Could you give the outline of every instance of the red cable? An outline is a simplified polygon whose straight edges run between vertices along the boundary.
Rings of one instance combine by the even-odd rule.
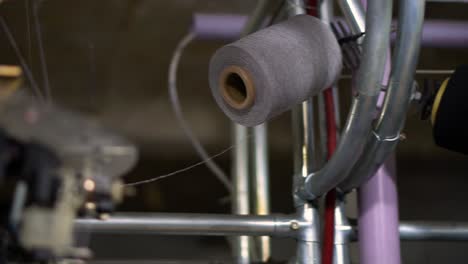
[[[333,260],[334,244],[334,214],[336,195],[335,189],[327,192],[325,204],[325,219],[324,234],[322,252],[322,264],[332,264]],[[336,149],[337,141],[337,130],[335,118],[333,93],[331,88],[327,88],[323,93],[325,100],[325,108],[327,124],[327,151],[328,149],[327,159],[330,159]],[[309,0],[308,3],[307,13],[312,16],[318,17],[318,9],[317,0]]]
[[[334,214],[336,195],[336,193],[334,189],[326,194],[325,209],[325,221],[322,254],[322,264],[332,264],[334,247]],[[330,88],[325,90],[323,94],[325,99],[325,107],[327,123],[327,148],[328,152],[327,159],[330,159],[336,149],[337,141],[336,134],[337,136],[337,129],[335,120],[334,103],[332,89]],[[308,14],[314,16],[318,16],[317,7],[317,0],[308,0]]]
[[[333,189],[326,194],[325,207],[325,218],[324,233],[322,253],[322,264],[332,264],[333,260],[334,244],[334,231],[335,227],[334,220],[336,193],[335,189]],[[329,88],[323,92],[325,103],[325,108],[327,124],[327,148],[328,150],[327,159],[330,159],[334,152],[336,148],[337,142],[337,130],[335,118],[334,107],[334,102],[332,88]]]
[[[318,15],[317,9],[318,5],[317,4],[317,0],[309,0],[306,9],[307,7],[307,14],[313,16],[317,17]]]

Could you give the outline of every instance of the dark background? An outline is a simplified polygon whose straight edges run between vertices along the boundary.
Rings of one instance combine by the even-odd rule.
[[[193,12],[249,14],[257,1],[181,0],[164,1],[160,0],[45,0],[40,7],[40,18],[53,98],[56,103],[86,114],[129,138],[139,146],[141,157],[138,166],[124,179],[129,182],[149,178],[181,168],[199,161],[187,139],[177,125],[168,99],[167,88],[167,69],[172,52],[178,42],[188,31]],[[400,219],[405,220],[468,221],[468,157],[449,152],[438,148],[433,144],[430,123],[419,120],[419,114],[413,108],[404,131],[408,139],[399,145],[397,152],[400,200]],[[216,106],[210,95],[207,82],[207,69],[210,55],[225,42],[197,41],[189,46],[182,58],[178,81],[183,110],[197,134],[210,153],[216,153],[230,145],[229,121]],[[230,211],[230,205],[224,199],[228,194],[206,167],[201,166],[167,179],[139,187],[137,195],[127,198],[121,206],[121,211],[184,212],[199,212],[222,213]],[[150,259],[154,258],[175,259],[204,259],[227,258],[229,253],[227,242],[222,238],[128,236],[115,235],[83,237],[92,245],[99,259]],[[292,167],[290,115],[284,114],[270,123],[269,130],[272,207],[273,212],[289,213],[293,211],[290,192]],[[468,243],[403,242],[404,263],[465,263],[468,256]],[[24,0],[10,0],[0,6],[0,15],[5,17],[37,79],[41,80],[37,44],[33,36],[28,35],[27,14]],[[421,55],[419,69],[452,69],[457,65],[468,62],[468,49],[450,49],[423,48]],[[468,5],[428,3],[426,13],[428,18],[468,20]],[[0,64],[17,64],[16,59],[2,31],[0,34]],[[288,240],[274,241],[274,256],[286,260],[293,252],[294,244]],[[338,83],[342,92],[342,115],[346,116],[348,80],[343,80]],[[216,159],[225,170],[229,170],[229,154]],[[446,76],[417,76],[420,85],[427,78],[443,80]],[[353,198],[349,198],[350,214],[354,213]],[[353,251],[353,260],[357,263],[357,256]]]

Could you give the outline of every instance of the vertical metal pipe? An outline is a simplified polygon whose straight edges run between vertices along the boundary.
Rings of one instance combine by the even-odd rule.
[[[253,162],[252,185],[253,194],[251,198],[253,198],[253,209],[255,214],[260,215],[266,215],[270,213],[269,179],[268,159],[267,124],[263,124],[258,126],[254,127],[254,131],[252,144]],[[263,262],[267,262],[271,255],[271,247],[270,238],[266,236],[254,238],[255,244],[254,248],[257,249],[258,258]]]
[[[315,202],[305,203],[297,207],[297,214],[299,219],[303,222],[309,223],[308,228],[303,229],[297,239],[296,259],[296,263],[301,264],[321,264],[321,256],[319,234],[320,234],[319,217],[318,209],[316,201]]]
[[[358,160],[358,158],[362,155],[366,141],[372,129],[372,121],[374,117],[374,111],[380,89],[380,82],[383,75],[385,62],[385,53],[389,46],[389,40],[392,9],[393,5],[391,0],[376,0],[370,2],[368,15],[366,17],[368,27],[366,29],[366,36],[363,42],[363,49],[361,63],[357,75],[357,95],[354,96],[352,106],[348,115],[348,119],[340,138],[340,142],[335,153],[323,168],[316,172],[309,175],[305,180],[304,185],[297,190],[298,195],[308,200],[317,198],[338,185],[342,181],[346,179],[353,166]]]
[[[350,264],[350,256],[349,249],[350,237],[349,233],[351,230],[348,220],[345,214],[345,208],[344,197],[342,194],[338,194],[335,209],[335,236],[334,241],[335,247],[334,256],[333,260],[334,264]]]
[[[317,106],[319,122],[319,134],[320,149],[321,151],[320,156],[319,166],[323,166],[327,161],[328,152],[327,145],[327,129],[325,109],[325,105],[324,94],[322,93],[317,96],[318,100],[317,101]],[[330,24],[333,19],[333,1],[327,0],[318,1],[318,15],[321,20],[326,24]],[[338,104],[335,103],[335,115],[338,115],[337,110]],[[334,93],[335,94],[336,87],[333,87]],[[337,128],[339,128],[338,121],[337,122]]]
[[[335,230],[334,243],[334,247],[333,264],[350,264],[349,245],[349,236],[339,230]],[[335,205],[335,218],[334,216],[335,229],[339,227],[348,227],[349,224],[344,211],[344,196],[338,193]],[[326,155],[322,158],[326,159],[327,155],[327,149],[326,144],[327,138],[326,131],[325,108],[323,95],[319,95],[319,108],[321,119],[320,128],[323,129],[321,136],[322,152]],[[322,21],[327,24],[330,24],[333,19],[333,1],[329,0],[322,0],[319,4],[319,16]],[[335,114],[335,121],[338,131],[340,127],[340,118],[337,85],[331,88],[333,89],[334,106]]]
[[[312,98],[292,108],[292,115],[293,146],[294,164],[294,185],[300,184],[307,175],[311,173],[317,166],[315,158],[313,115]],[[304,7],[305,3],[301,0],[296,0],[287,2],[289,3],[288,10],[288,16],[293,16],[306,13]],[[301,199],[297,198],[295,202],[297,206],[304,203]]]
[[[395,175],[395,160],[392,156],[377,172],[374,176],[361,186],[359,190],[359,229],[360,259],[362,264],[371,264],[375,263],[388,264],[401,264],[398,215],[398,204],[397,189]]]
[[[365,11],[360,1],[361,0],[340,0],[338,2],[341,9],[347,22],[350,27],[352,32],[356,34],[363,32],[365,32],[365,19],[366,21]]]
[[[292,109],[293,135],[294,141],[293,145],[294,159],[294,185],[300,184],[303,180],[303,178],[310,174],[316,167],[314,148],[313,110],[311,98]],[[319,264],[321,260],[320,249],[320,244],[318,239],[297,239],[296,263]],[[310,229],[303,232],[318,233],[319,227],[317,204],[313,203],[309,203],[297,197],[294,197],[296,209],[300,217],[313,220]],[[288,1],[288,16],[293,16],[306,13],[305,8],[305,3],[301,0]],[[309,234],[304,234],[307,238]],[[293,186],[294,190],[297,188]]]
[[[424,20],[425,0],[413,0],[411,1],[400,1],[397,40],[392,62],[393,65],[391,71],[392,75],[388,86],[382,110],[372,132],[372,137],[370,137],[366,143],[363,154],[353,168],[348,179],[340,184],[340,188],[346,191],[358,186],[369,178],[387,158],[389,154],[393,151],[400,139],[400,133],[406,119],[407,113],[411,100],[411,96],[413,92],[413,81],[419,55],[422,26]]]
[[[249,190],[248,157],[248,132],[247,128],[240,125],[234,124],[233,127],[234,132],[233,141],[238,144],[233,153],[233,164],[232,171],[233,185],[232,202],[233,200],[232,210],[234,214],[245,215],[250,213],[249,200]],[[238,263],[243,264],[249,263],[251,258],[250,253],[250,238],[246,236],[233,237],[233,253]]]
[[[358,191],[359,199],[359,226],[364,229],[359,233],[360,243],[360,255],[361,263],[366,264],[375,263],[374,261],[379,259],[380,263],[389,264],[401,264],[400,245],[398,226],[399,225],[398,208],[398,198],[396,183],[396,172],[394,154],[391,159],[381,166],[375,175],[368,182],[364,183]],[[385,71],[382,85],[388,85],[391,68],[390,49],[387,55],[387,62],[385,66]],[[361,0],[364,6],[367,6],[367,0]],[[381,100],[378,100],[378,107],[382,107]]]
[[[234,185],[233,200],[233,214],[250,214],[250,209],[249,204],[250,200],[249,187],[249,151],[248,128],[237,124],[233,124],[234,144],[238,144],[233,157],[232,171]],[[260,28],[269,6],[272,1],[264,0],[259,0],[255,9],[249,18],[242,32],[242,36],[248,35]],[[250,238],[246,236],[241,236],[234,239],[233,242],[234,257],[238,260],[238,263],[249,263],[251,260],[251,252],[252,246]]]

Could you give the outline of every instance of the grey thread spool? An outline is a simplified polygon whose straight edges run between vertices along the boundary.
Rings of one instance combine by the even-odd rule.
[[[262,123],[270,119],[315,95],[333,84],[337,79],[341,71],[342,65],[341,51],[338,43],[329,26],[314,17],[305,15],[299,15],[245,37],[216,51],[210,62],[209,77],[211,91],[217,103],[226,115],[233,121],[245,126],[254,126]]]

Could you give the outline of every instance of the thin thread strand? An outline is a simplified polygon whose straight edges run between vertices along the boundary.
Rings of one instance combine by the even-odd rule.
[[[32,58],[32,49],[31,30],[31,22],[30,15],[31,11],[30,4],[30,0],[25,0],[25,7],[26,25],[26,29],[28,54],[28,62],[32,72],[33,67],[32,66],[33,63]]]
[[[52,104],[52,97],[50,87],[49,76],[46,59],[45,52],[43,44],[42,31],[39,19],[38,13],[41,0],[33,1],[33,18],[35,27],[39,56],[43,78],[43,82],[46,102],[50,105]]]
[[[27,80],[28,80],[33,91],[38,99],[42,102],[44,102],[44,98],[42,93],[33,77],[33,76],[15,40],[5,20],[1,15],[0,17],[0,23],[7,38],[17,57],[25,75]]]
[[[232,185],[227,175],[216,163],[209,159],[209,155],[198,138],[194,133],[191,127],[186,120],[182,111],[177,89],[177,72],[180,59],[185,48],[195,37],[195,33],[190,32],[180,41],[175,50],[169,66],[168,81],[168,85],[170,101],[178,123],[191,143],[193,147],[202,160],[206,160],[206,165],[228,190],[232,192]]]
[[[187,167],[177,170],[173,172],[161,175],[145,180],[124,184],[124,186],[128,186],[128,187],[132,186],[136,186],[150,183],[164,179],[181,173],[192,169],[199,166],[203,165],[208,162],[228,152],[237,146],[237,144],[235,145],[231,145],[231,146],[212,156],[207,159],[201,161]]]

